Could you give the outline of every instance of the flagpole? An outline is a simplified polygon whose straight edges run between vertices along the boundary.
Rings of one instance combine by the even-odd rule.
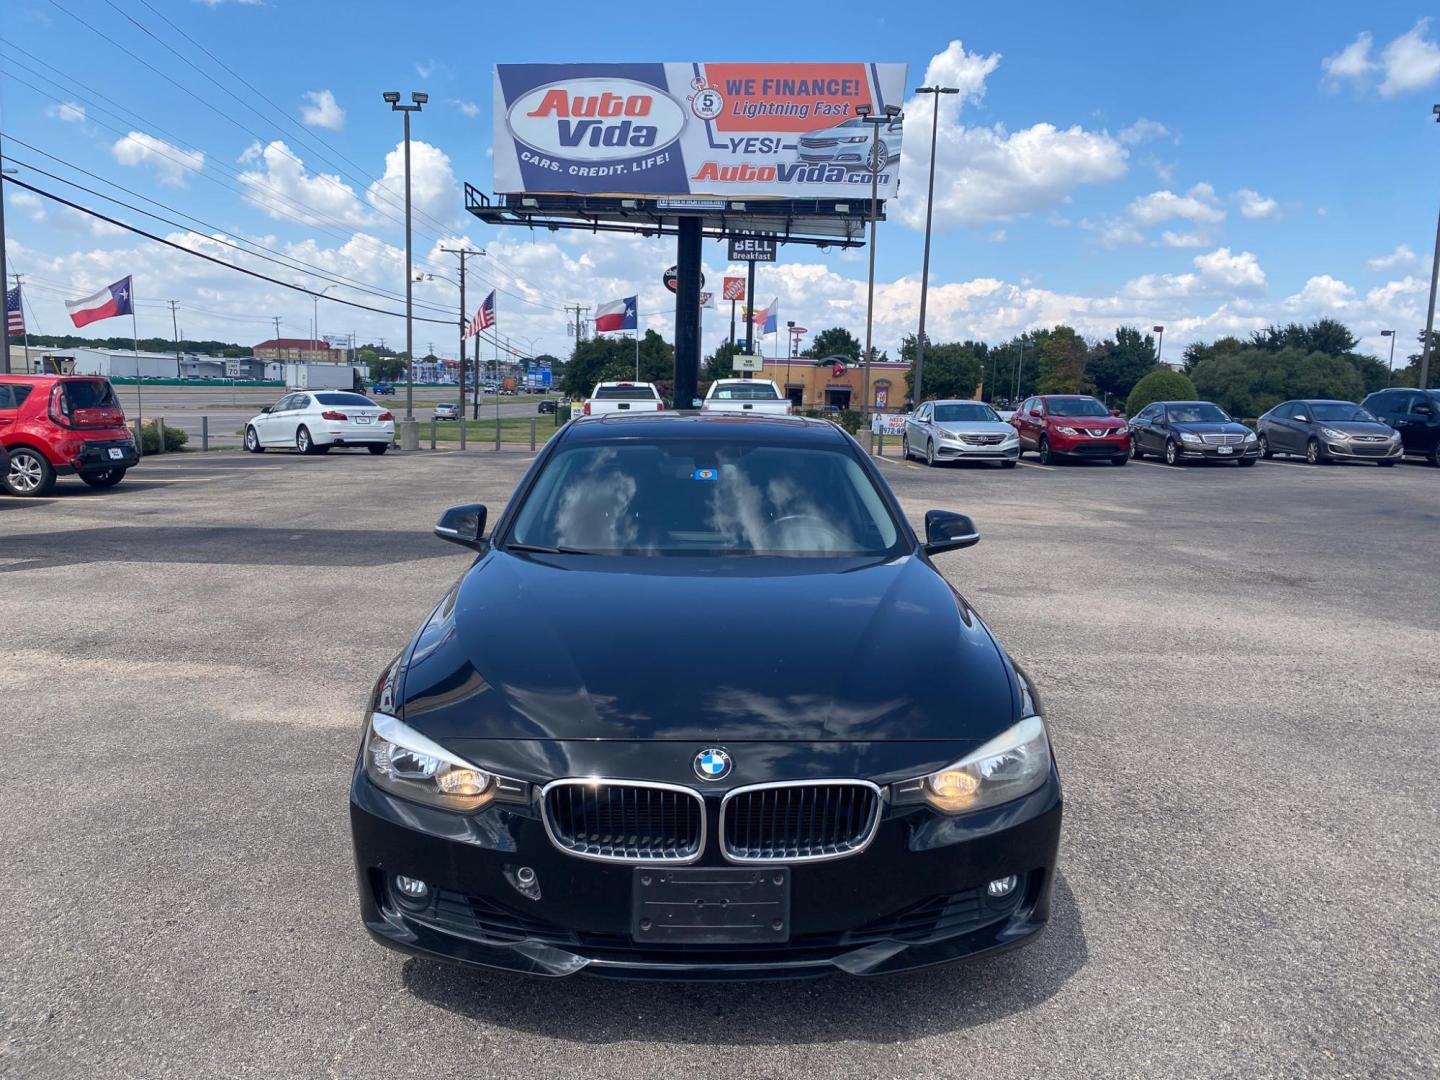
[[[638,301],[637,304],[635,335],[635,381],[640,382],[639,354],[640,334],[640,317],[638,313]]]
[[[139,360],[138,339],[138,326],[133,293],[133,281],[132,279],[130,300],[132,311],[132,342],[134,346],[135,358],[135,369],[137,396],[137,419],[140,425],[140,429],[143,434],[143,394]],[[143,455],[143,436],[137,439],[137,455]],[[163,440],[163,433],[157,431],[157,436]]]

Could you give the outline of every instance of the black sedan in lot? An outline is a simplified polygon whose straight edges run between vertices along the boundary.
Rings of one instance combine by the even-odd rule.
[[[748,979],[898,972],[1012,947],[1032,939],[1047,923],[1063,812],[1060,784],[1036,693],[975,611],[932,565],[932,556],[977,543],[976,526],[964,515],[932,510],[918,539],[880,474],[851,437],[823,420],[664,414],[577,419],[546,445],[487,539],[483,506],[454,507],[435,530],[478,556],[374,686],[349,794],[362,923],[379,942],[413,955],[547,976],[589,974],[658,979]]]
[[[1348,460],[1369,460],[1381,465],[1392,465],[1404,456],[1400,435],[1361,406],[1346,401],[1305,399],[1283,402],[1260,417],[1257,426],[1262,457],[1271,458],[1276,454],[1301,455],[1311,464]]]
[[[1391,388],[1369,395],[1361,405],[1379,420],[1394,428],[1400,435],[1404,454],[1422,455],[1433,465],[1440,468],[1440,390],[1422,390],[1411,388]]]
[[[1233,419],[1216,404],[1200,401],[1153,402],[1130,419],[1133,456],[1138,459],[1150,454],[1161,457],[1170,465],[1182,465],[1192,461],[1237,462],[1243,466],[1253,466],[1259,457],[1259,443],[1255,433]]]

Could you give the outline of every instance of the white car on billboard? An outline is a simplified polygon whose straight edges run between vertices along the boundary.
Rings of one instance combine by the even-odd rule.
[[[812,164],[837,164],[845,167],[863,169],[868,168],[873,142],[877,143],[882,169],[899,160],[901,148],[902,122],[897,120],[881,126],[877,139],[872,130],[873,125],[858,116],[835,126],[806,133],[797,140],[797,155],[801,161]]]

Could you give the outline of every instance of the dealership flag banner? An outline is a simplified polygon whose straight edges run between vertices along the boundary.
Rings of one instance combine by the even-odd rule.
[[[6,317],[7,335],[25,335],[25,328],[21,297],[21,287],[18,285],[6,293]]]
[[[631,296],[599,306],[594,321],[595,331],[602,332],[621,330],[634,330],[638,328],[637,296]]]
[[[890,63],[679,63],[551,64],[497,65],[494,71],[494,191],[502,193],[566,193],[604,195],[826,198],[869,197],[872,141],[878,140],[878,195],[893,198],[898,190],[902,122],[881,124],[877,133],[856,114],[861,105],[882,117],[887,107],[904,104],[907,65]]]
[[[96,321],[133,313],[132,277],[127,277],[79,301],[64,301],[73,324],[78,328]]]

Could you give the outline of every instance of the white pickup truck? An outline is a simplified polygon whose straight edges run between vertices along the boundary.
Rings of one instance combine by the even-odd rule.
[[[792,415],[792,402],[781,393],[777,384],[770,380],[748,379],[719,379],[712,383],[702,404],[702,413],[713,414],[774,415]]]
[[[638,382],[601,382],[595,386],[590,397],[584,402],[583,415],[596,416],[620,413],[633,413],[663,411],[664,404],[654,384]]]

